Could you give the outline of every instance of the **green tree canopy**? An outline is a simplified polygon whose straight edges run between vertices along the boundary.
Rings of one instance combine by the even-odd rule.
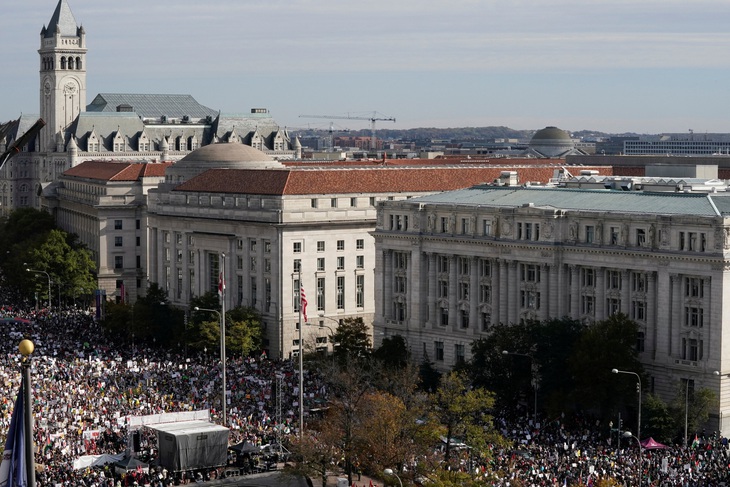
[[[592,409],[606,413],[628,403],[631,408],[635,403],[636,393],[636,379],[628,375],[611,373],[613,369],[635,372],[640,376],[644,373],[636,349],[638,325],[623,314],[616,314],[605,320],[594,323],[585,328],[568,359],[569,369],[575,380],[573,401],[582,409]]]
[[[345,318],[337,328],[333,337],[334,341],[337,345],[335,349],[335,358],[339,364],[343,364],[352,359],[358,359],[363,358],[369,355],[371,350],[371,344],[368,327],[360,316],[355,318]]]
[[[96,289],[95,270],[95,265],[91,258],[90,252],[76,243],[76,237],[56,229],[49,231],[36,247],[30,249],[27,256],[27,268],[37,270],[42,276],[51,280],[51,293],[58,292],[62,298],[90,294]],[[43,284],[46,284],[37,288],[47,299],[47,279]]]
[[[383,339],[380,347],[373,352],[373,357],[381,362],[388,368],[401,368],[406,366],[410,360],[411,353],[408,349],[407,343],[403,336],[398,334]]]
[[[465,373],[451,372],[442,378],[439,388],[432,396],[432,412],[444,428],[446,441],[444,460],[447,465],[450,461],[454,438],[461,438],[466,444],[481,450],[485,451],[490,438],[494,436],[491,426],[491,417],[490,413],[494,405],[494,395],[483,388],[472,388]]]

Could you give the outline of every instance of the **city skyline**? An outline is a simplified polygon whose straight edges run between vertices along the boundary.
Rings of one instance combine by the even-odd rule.
[[[327,119],[300,118],[300,114],[379,116],[396,118],[396,122],[380,122],[377,128],[453,127],[502,125],[521,130],[554,125],[569,131],[592,130],[607,132],[730,132],[722,113],[730,100],[726,87],[730,78],[730,36],[724,29],[730,14],[730,4],[719,0],[691,2],[672,1],[526,1],[508,2],[459,0],[452,2],[336,2],[332,0],[281,2],[220,1],[212,5],[180,0],[171,5],[133,0],[108,4],[86,0],[67,0],[76,19],[87,31],[88,102],[99,92],[190,94],[205,106],[227,113],[246,113],[253,107],[266,107],[281,126],[327,128]],[[58,0],[29,0],[7,4],[0,25],[5,54],[4,100],[0,106],[0,122],[16,118],[22,113],[38,113],[38,53],[40,29],[49,21]],[[334,120],[341,127],[355,130],[369,128],[368,121]]]

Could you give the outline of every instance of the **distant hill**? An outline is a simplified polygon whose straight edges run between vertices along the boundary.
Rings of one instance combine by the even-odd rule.
[[[509,139],[518,139],[522,141],[529,141],[537,130],[517,130],[502,126],[490,126],[486,127],[471,127],[437,128],[428,127],[399,130],[384,128],[377,129],[377,137],[386,140],[407,140],[411,141],[426,140],[482,141],[491,141],[502,138]],[[600,131],[580,130],[571,134],[576,138],[591,137],[608,137],[616,134],[605,133]],[[346,135],[353,136],[371,136],[370,130],[364,130],[351,131]]]
[[[488,126],[486,127],[465,127],[443,128],[425,127],[399,130],[386,128],[380,128],[376,129],[377,137],[386,140],[422,141],[443,140],[466,142],[492,142],[496,139],[516,139],[527,143],[538,129],[530,130],[518,130],[503,126]],[[637,135],[632,133],[615,134],[589,130],[578,130],[570,133],[576,138],[592,138],[616,136]],[[372,135],[369,129],[359,129],[361,130],[335,131],[339,135],[345,135],[353,137],[368,137]],[[312,135],[323,136],[327,134],[327,130],[317,129],[296,131],[301,135]]]

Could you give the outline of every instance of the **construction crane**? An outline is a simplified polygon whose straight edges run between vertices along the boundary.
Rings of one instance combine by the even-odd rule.
[[[328,132],[327,142],[329,145],[329,149],[334,149],[334,141],[333,143],[335,133],[349,133],[350,129],[345,128],[335,124],[330,121],[327,129],[321,128],[317,126],[297,127],[285,127],[284,126],[285,130],[296,132]]]
[[[376,149],[376,121],[388,121],[395,122],[396,118],[382,116],[381,118],[377,112],[372,112],[372,115],[368,117],[358,116],[352,116],[348,113],[347,115],[338,115],[340,116],[332,115],[300,115],[300,118],[317,118],[328,119],[351,120],[366,120],[371,122],[371,148]]]

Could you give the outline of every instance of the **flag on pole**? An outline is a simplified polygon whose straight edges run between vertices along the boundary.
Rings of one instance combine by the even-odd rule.
[[[21,387],[16,398],[2,460],[2,464],[0,464],[0,484],[4,487],[27,487],[27,474],[25,456],[24,411],[23,391]]]
[[[698,437],[696,434],[695,437],[691,444],[691,448],[696,448],[699,446],[699,442]]]
[[[222,270],[219,274],[218,285],[218,296],[222,298],[224,294],[225,290],[225,283],[223,271]]]
[[[307,303],[305,291],[303,287],[304,286],[300,287],[300,304],[304,321],[306,324],[307,320]]]

